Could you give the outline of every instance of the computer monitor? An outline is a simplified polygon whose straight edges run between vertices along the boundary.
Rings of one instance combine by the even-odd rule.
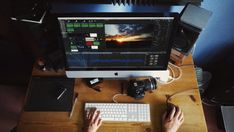
[[[143,77],[150,76],[159,78],[159,76],[162,80],[167,79],[169,73],[167,69],[171,47],[171,43],[170,41],[173,33],[175,14],[166,15],[160,14],[143,14],[121,13],[104,13],[82,14],[83,13],[73,16],[59,16],[58,19],[60,26],[64,48],[66,63],[66,75],[70,78],[92,78],[96,77],[105,78],[114,78],[137,77]]]

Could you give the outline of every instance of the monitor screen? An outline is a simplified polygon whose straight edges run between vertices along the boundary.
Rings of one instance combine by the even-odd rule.
[[[166,70],[167,68],[171,45],[170,41],[172,33],[174,17],[168,16],[126,16],[122,15],[112,16],[92,16],[58,17],[59,20],[66,58],[66,69],[70,72],[79,72],[86,71],[86,75],[73,75],[77,77],[89,77],[88,72],[103,71],[101,76],[106,76],[104,72],[109,72],[113,71],[113,77],[120,77],[118,72],[122,71],[126,74],[130,73],[129,76],[135,76],[130,72],[137,72],[142,71],[146,73],[145,71]]]

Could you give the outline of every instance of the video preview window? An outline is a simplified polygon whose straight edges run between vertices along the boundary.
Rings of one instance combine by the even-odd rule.
[[[153,24],[105,24],[105,35],[106,47],[109,48],[132,48],[130,47],[139,48],[150,48],[151,44],[152,44],[153,34],[153,28],[154,30]]]

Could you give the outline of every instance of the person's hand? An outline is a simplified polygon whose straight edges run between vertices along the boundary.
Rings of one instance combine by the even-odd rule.
[[[175,106],[170,112],[170,113],[165,112],[162,117],[162,126],[163,132],[176,132],[182,124],[184,120],[184,116],[183,113],[179,107]]]
[[[88,113],[86,110],[86,116],[85,120],[86,126],[86,132],[96,132],[101,125],[102,123],[102,119],[100,117],[100,111],[99,111],[95,108],[93,109],[91,109]]]

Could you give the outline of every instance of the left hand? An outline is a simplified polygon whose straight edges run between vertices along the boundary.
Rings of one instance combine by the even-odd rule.
[[[91,109],[88,113],[86,110],[86,116],[85,120],[86,126],[86,132],[96,132],[98,129],[102,124],[102,120],[100,116],[100,111],[99,111],[95,108]]]

